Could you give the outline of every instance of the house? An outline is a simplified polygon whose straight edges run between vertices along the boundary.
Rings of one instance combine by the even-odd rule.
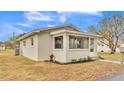
[[[5,49],[5,44],[0,44],[0,51],[5,51],[6,47]]]
[[[111,52],[111,49],[109,48],[110,47],[105,44],[104,43],[107,43],[107,41],[103,39],[101,39],[99,38],[98,43],[97,43],[97,50],[98,52]],[[116,52],[120,52],[119,47],[120,47],[120,45],[124,44],[124,40],[123,39],[121,39],[118,41],[118,44],[116,49]],[[101,42],[102,41],[102,42]],[[104,43],[103,42],[104,42]]]
[[[53,54],[55,58],[55,60],[61,63],[67,63],[72,61],[72,59],[76,59],[83,58],[89,56],[97,56],[97,40],[98,36],[96,35],[88,34],[83,32],[73,25],[71,24],[66,24],[66,25],[51,27],[41,29],[37,29],[34,31],[27,33],[23,35],[18,38],[17,39],[17,40],[20,44],[20,55],[27,57],[33,60],[40,61],[48,60],[50,59],[50,55]]]

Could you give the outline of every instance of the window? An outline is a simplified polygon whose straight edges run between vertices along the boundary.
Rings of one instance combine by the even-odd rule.
[[[23,46],[26,46],[26,41],[23,41]]]
[[[31,38],[31,46],[35,45],[34,44],[34,40],[35,39]]]
[[[85,37],[81,37],[69,36],[69,49],[88,49],[89,45],[89,39]]]
[[[55,49],[62,49],[63,47],[63,36],[57,36],[59,37],[55,37]]]

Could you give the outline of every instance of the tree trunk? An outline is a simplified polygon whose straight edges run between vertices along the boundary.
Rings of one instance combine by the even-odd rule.
[[[111,54],[113,54],[117,51],[116,50],[115,48],[111,48]]]

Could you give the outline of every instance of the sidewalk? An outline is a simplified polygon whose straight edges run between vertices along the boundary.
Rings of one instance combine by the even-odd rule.
[[[123,71],[119,73],[117,73],[109,77],[107,77],[97,80],[98,81],[124,81],[124,71]]]
[[[104,62],[108,62],[112,63],[121,64],[121,62],[120,61],[116,61],[106,60],[98,60]]]

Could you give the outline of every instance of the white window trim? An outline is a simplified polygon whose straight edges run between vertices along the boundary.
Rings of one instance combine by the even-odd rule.
[[[58,36],[54,36],[53,39],[53,50],[56,51],[60,51],[64,50],[64,40],[64,36],[62,35],[56,35]],[[63,37],[63,45],[62,46],[63,48],[59,49],[60,48],[55,48],[55,37],[58,37],[61,36]]]
[[[80,50],[83,51],[83,50],[85,51],[85,50],[89,50],[90,45],[89,44],[90,41],[88,42],[88,48],[76,48],[76,49],[75,48],[71,48],[69,46],[70,41],[69,41],[69,36],[73,36],[73,35],[68,35],[68,50],[73,51],[74,50],[74,51],[80,51]],[[89,37],[84,37],[84,38],[88,38],[89,41]],[[81,37],[80,35],[79,37]],[[78,36],[75,36],[78,37]],[[83,38],[83,37],[82,37]]]

